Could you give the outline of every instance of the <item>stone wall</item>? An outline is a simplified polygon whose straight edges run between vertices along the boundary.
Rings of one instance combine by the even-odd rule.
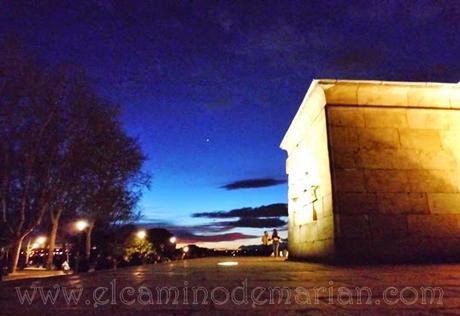
[[[440,259],[460,257],[460,111],[456,109],[369,105],[365,106],[341,105],[326,105],[336,230],[336,250],[339,257],[355,258],[361,260],[365,258],[373,258],[381,260]]]
[[[303,122],[296,131],[295,137],[291,138],[292,142],[287,145],[288,157],[286,167],[286,171],[289,177],[289,195],[288,199],[289,219],[288,237],[289,241],[289,254],[291,258],[334,258],[334,224],[332,208],[332,197],[330,167],[327,140],[327,130],[324,94],[321,89],[312,88],[303,102],[307,102],[297,117]]]

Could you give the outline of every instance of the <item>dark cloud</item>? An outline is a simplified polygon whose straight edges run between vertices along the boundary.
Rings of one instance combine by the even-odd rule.
[[[198,225],[184,226],[168,226],[171,230],[178,234],[216,234],[224,232],[236,227],[230,225],[226,222],[217,222],[211,223]]]
[[[266,187],[273,186],[281,184],[286,183],[286,180],[282,179],[264,178],[260,178],[258,179],[248,179],[232,182],[221,187],[228,190],[247,189]]]
[[[240,218],[236,220],[232,221],[219,221],[207,224],[181,227],[173,226],[170,229],[178,231],[192,231],[196,233],[203,233],[208,234],[225,232],[226,231],[237,228],[276,228],[284,226],[287,224],[287,220],[282,219],[277,217],[260,217],[262,218],[255,217],[249,218]]]
[[[189,226],[188,229],[193,229],[193,231],[203,233],[218,233],[230,230],[236,228],[272,228],[279,227],[283,226],[287,224],[286,220],[275,217],[245,217],[232,221],[219,221],[207,224],[201,225]]]
[[[184,243],[191,244],[199,242],[212,242],[233,241],[243,239],[249,239],[254,238],[259,236],[250,235],[241,233],[234,232],[236,233],[231,233],[212,235],[199,235],[188,233],[180,233],[176,234],[180,243]]]
[[[207,224],[188,226],[178,226],[170,225],[164,228],[169,229],[177,238],[178,242],[182,243],[191,244],[201,242],[215,242],[232,241],[242,239],[248,239],[253,238],[258,236],[250,235],[238,232],[223,233],[237,226],[227,225],[231,223],[220,222]]]
[[[231,226],[235,227],[258,228],[272,228],[279,227],[283,226],[287,224],[287,221],[281,219],[276,217],[268,217],[266,218],[241,218],[238,220],[230,222],[222,222],[226,227],[230,227]]]
[[[222,211],[206,212],[196,213],[192,214],[192,217],[218,218],[233,218],[237,217],[244,218],[274,217],[284,217],[288,216],[287,204],[281,203],[276,204],[266,205],[254,208],[249,207],[245,208],[236,209],[228,211]]]
[[[283,227],[287,224],[286,220],[275,217],[251,217],[247,218],[242,218],[232,221],[219,221],[207,224],[188,226],[175,225],[171,223],[142,223],[142,226],[149,228],[153,227],[157,228],[159,227],[167,229],[177,235],[204,234],[218,234],[237,228],[276,228]]]
[[[215,220],[209,223],[188,226],[180,225],[176,225],[172,223],[155,221],[143,221],[142,225],[146,227],[160,227],[170,230],[178,239],[180,243],[214,242],[227,241],[232,241],[242,239],[251,239],[259,236],[250,235],[238,232],[227,232],[231,230],[241,228],[272,228],[285,229],[287,224],[286,218],[288,214],[287,209],[287,204],[278,203],[254,208],[249,207],[225,211],[208,212],[192,214],[192,217],[209,218]]]

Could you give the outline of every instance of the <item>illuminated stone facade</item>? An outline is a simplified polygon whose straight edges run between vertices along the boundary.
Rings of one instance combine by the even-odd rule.
[[[460,85],[453,84],[359,81],[314,80],[281,144],[281,148],[288,152],[286,171],[289,177],[289,255],[297,258],[395,261],[460,258]]]

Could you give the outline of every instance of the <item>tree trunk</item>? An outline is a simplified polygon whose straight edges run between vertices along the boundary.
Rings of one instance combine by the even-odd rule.
[[[90,259],[91,249],[91,236],[94,225],[94,224],[95,223],[91,222],[88,227],[86,232],[85,245],[85,256],[88,261]]]
[[[58,210],[55,216],[51,215],[51,229],[49,237],[49,244],[48,253],[47,264],[46,266],[48,270],[51,270],[53,265],[54,251],[56,242],[56,238],[59,225],[60,218],[62,213],[62,209]]]
[[[10,263],[10,273],[12,273],[16,272],[16,271],[18,264],[21,251],[22,244],[24,237],[25,236],[23,236],[14,243],[12,249],[12,259]]]

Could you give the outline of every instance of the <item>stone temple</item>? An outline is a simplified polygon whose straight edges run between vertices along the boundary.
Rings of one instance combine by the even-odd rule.
[[[289,257],[320,260],[375,261],[407,261],[460,259],[460,84],[337,80],[314,80],[309,89],[281,144],[281,148],[287,151],[286,171],[289,178],[288,204],[289,210]]]

